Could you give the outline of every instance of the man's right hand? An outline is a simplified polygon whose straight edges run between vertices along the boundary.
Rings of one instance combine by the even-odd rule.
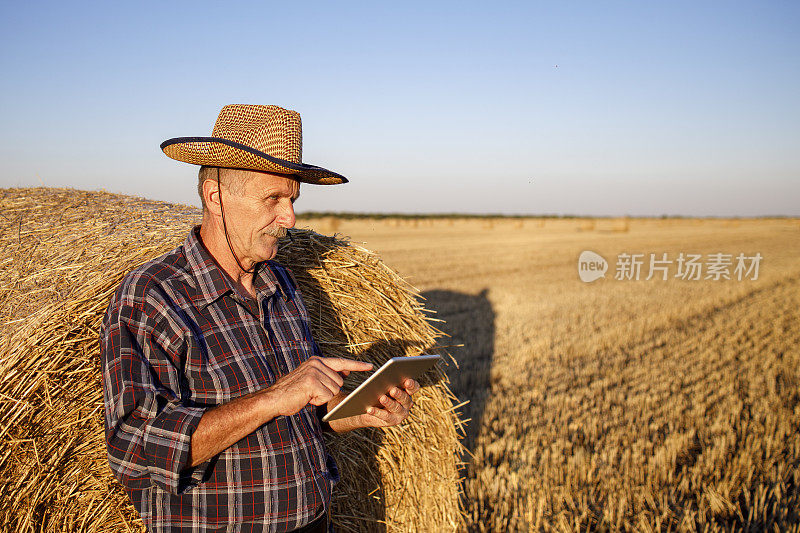
[[[312,356],[306,361],[297,366],[294,370],[278,379],[275,383],[263,391],[271,397],[273,404],[273,408],[277,414],[287,416],[297,413],[309,403],[318,406],[326,403],[339,393],[343,380],[352,371],[369,371],[374,366],[370,363],[341,358]]]
[[[372,364],[348,359],[313,356],[292,371],[275,382],[272,386],[236,399],[205,412],[191,438],[191,466],[195,466],[209,459],[254,431],[260,426],[276,416],[282,415],[287,416],[298,412],[309,403],[321,405],[327,402],[338,393],[343,382],[342,376],[346,376],[352,371],[364,371],[372,369]]]

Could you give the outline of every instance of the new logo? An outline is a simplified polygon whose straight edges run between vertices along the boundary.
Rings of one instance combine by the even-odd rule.
[[[584,282],[592,282],[604,276],[608,268],[608,264],[606,260],[597,253],[588,250],[581,253],[578,260],[578,272],[580,279]]]

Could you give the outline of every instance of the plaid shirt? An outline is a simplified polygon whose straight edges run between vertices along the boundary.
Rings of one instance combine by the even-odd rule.
[[[125,488],[149,531],[287,531],[311,522],[323,507],[327,511],[333,484],[339,479],[335,463],[323,446],[320,421],[315,408],[309,404],[295,415],[277,417],[203,464],[190,468],[190,439],[203,414],[213,407],[264,388],[319,351],[308,326],[308,316],[292,274],[273,261],[260,264],[253,281],[258,299],[242,298],[202,244],[195,227],[182,246],[139,267],[125,277],[107,309],[101,332],[101,346],[107,449],[110,468]]]

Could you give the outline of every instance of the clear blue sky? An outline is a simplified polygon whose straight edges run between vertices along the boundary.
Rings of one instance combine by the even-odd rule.
[[[4,2],[0,8],[0,186],[74,186],[196,204],[196,167],[168,159],[158,145],[171,136],[209,136],[219,109],[226,103],[278,104],[301,112],[304,127],[304,161],[346,174],[352,183],[336,187],[305,186],[297,210],[624,215],[800,215],[800,2],[522,2],[518,3],[182,2],[31,2]]]

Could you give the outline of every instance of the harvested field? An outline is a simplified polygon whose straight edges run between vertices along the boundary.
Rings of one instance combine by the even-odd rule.
[[[462,368],[449,374],[458,398],[472,401],[465,409],[469,421],[465,503],[470,531],[623,529],[628,530],[790,530],[800,530],[800,235],[800,220],[629,219],[338,220],[336,229],[373,250],[421,291],[453,343],[465,346],[449,349]],[[666,254],[674,261],[681,254],[762,254],[758,279],[685,280],[674,277],[676,264],[666,281],[657,276],[647,282],[644,268],[640,280],[614,280],[616,257],[622,253]],[[587,284],[578,279],[577,260],[583,250],[595,251],[610,262],[606,278]],[[319,222],[299,220],[299,227]]]
[[[298,220],[298,226],[348,235],[378,253],[384,262],[423,292],[424,304],[451,338],[443,341],[461,369],[447,369],[451,384],[468,419],[462,502],[467,523],[460,527],[449,503],[436,517],[436,524],[472,531],[578,530],[707,531],[800,531],[800,310],[800,221],[793,219],[741,220],[669,219],[419,219],[349,220],[331,216],[321,220]],[[0,308],[8,319],[2,325],[4,339],[25,325],[30,313],[54,313],[62,300],[81,300],[84,288],[168,246],[164,239],[180,239],[192,210],[129,198],[104,196],[107,207],[96,220],[82,220],[103,193],[71,193],[75,198],[53,197],[50,209],[62,208],[62,218],[38,226],[3,204],[3,244],[15,254],[2,256]],[[43,516],[67,530],[104,530],[88,519],[99,515],[113,521],[106,530],[115,531],[136,517],[118,500],[101,499],[108,476],[81,455],[93,441],[80,435],[69,442],[64,454],[42,455],[33,435],[16,434],[13,445],[25,451],[31,475],[45,475],[48,467],[60,476],[59,492],[36,481],[3,487],[6,517],[27,515],[30,527]],[[687,280],[671,277],[633,280],[614,280],[616,258],[622,253],[667,254],[762,254],[758,279]],[[430,492],[431,478],[415,485],[398,478],[367,501],[360,517],[341,517],[349,529],[366,529],[365,516],[385,509],[389,530],[432,529],[402,503],[410,489],[418,502]],[[114,254],[101,241],[113,232],[126,247],[138,242],[137,253],[99,267],[90,275],[74,266],[93,253]],[[578,279],[577,260],[583,250],[595,251],[610,262],[605,278],[586,284]],[[334,350],[375,339],[367,328],[352,324],[330,339]],[[60,423],[96,424],[97,398]],[[79,224],[95,231],[56,239],[60,224]],[[91,505],[92,512],[77,516],[51,498],[55,495],[74,505]],[[31,507],[24,498],[7,499],[9,488],[30,490]],[[364,334],[356,339],[342,339],[341,334],[354,328]],[[7,462],[11,448],[5,441],[0,459]],[[8,410],[16,400],[4,396],[0,402]],[[36,397],[40,404],[52,397],[45,392]],[[82,314],[71,315],[86,330]],[[379,454],[383,465],[395,459]],[[166,224],[185,225],[165,232]]]

